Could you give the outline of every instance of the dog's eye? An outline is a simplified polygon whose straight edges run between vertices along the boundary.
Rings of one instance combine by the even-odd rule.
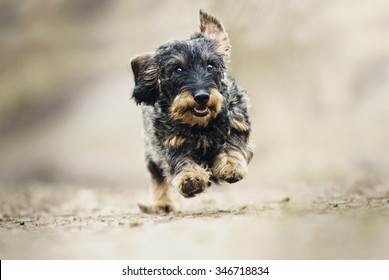
[[[207,66],[207,70],[210,71],[212,71],[214,67],[212,64],[208,64]]]
[[[184,71],[183,68],[179,67],[178,66],[175,70],[176,73],[179,74],[180,74]]]

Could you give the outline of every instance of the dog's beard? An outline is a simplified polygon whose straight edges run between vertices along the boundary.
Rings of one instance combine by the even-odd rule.
[[[206,105],[200,106],[196,103],[190,91],[184,91],[177,95],[169,109],[169,114],[171,118],[178,121],[183,124],[186,124],[190,126],[194,126],[196,125],[204,127],[213,119],[219,114],[222,108],[224,98],[217,89],[211,89],[210,92],[209,100]]]

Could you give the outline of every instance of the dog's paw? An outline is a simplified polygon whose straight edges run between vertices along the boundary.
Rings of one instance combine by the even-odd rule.
[[[138,204],[139,209],[142,213],[149,214],[167,214],[177,211],[172,203],[170,203],[158,204],[158,203],[152,206],[149,206],[141,204]]]
[[[236,151],[230,151],[225,153],[218,155],[213,166],[212,171],[213,175],[217,178],[225,181],[229,183],[234,183],[239,181],[243,179],[247,172],[247,163],[243,155]]]
[[[155,212],[159,214],[167,214],[177,211],[172,203],[169,203],[159,204],[158,203],[153,206]]]
[[[189,198],[193,197],[198,194],[204,192],[210,184],[209,176],[206,172],[192,171],[187,171],[181,173],[174,178],[173,184],[177,189],[184,197]]]
[[[228,165],[227,165],[222,168],[217,176],[221,179],[229,183],[234,183],[239,181],[243,179],[246,173],[244,169],[243,169],[239,166],[237,166],[230,164]]]

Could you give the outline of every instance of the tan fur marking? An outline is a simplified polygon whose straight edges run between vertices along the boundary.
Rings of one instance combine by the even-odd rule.
[[[170,198],[169,193],[169,188],[168,183],[164,182],[160,184],[153,180],[152,183],[152,189],[154,200],[154,204],[153,209],[155,213],[168,212],[172,212],[176,209],[175,208]]]
[[[167,64],[176,64],[178,63],[182,65],[186,65],[186,61],[184,56],[180,54],[176,54],[178,55],[173,55],[167,62]]]
[[[236,119],[232,119],[231,124],[231,126],[235,129],[240,132],[247,132],[249,129],[245,123],[241,121]]]
[[[246,175],[247,171],[247,161],[245,157],[241,152],[233,150],[229,150],[222,153],[217,156],[213,165],[212,170],[213,175],[220,179],[228,181],[229,180],[239,181]]]
[[[173,135],[173,136],[168,137],[165,141],[165,144],[170,147],[175,148],[177,148],[181,146],[185,143],[186,139],[182,137]]]
[[[204,127],[208,124],[210,120],[214,119],[221,111],[224,99],[220,92],[215,89],[210,89],[210,97],[208,103],[209,115],[202,117],[195,116],[192,112],[192,108],[196,107],[196,103],[192,96],[191,92],[185,91],[180,94],[174,99],[173,103],[169,109],[169,113],[172,119],[178,120],[182,123],[190,126],[194,126],[196,125]]]
[[[210,146],[210,145],[207,139],[206,139],[202,141],[202,148],[205,150],[209,148]]]

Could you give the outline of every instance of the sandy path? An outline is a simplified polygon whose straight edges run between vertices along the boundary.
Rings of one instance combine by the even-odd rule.
[[[213,188],[206,194],[190,201],[174,197],[182,212],[169,215],[148,215],[140,213],[136,207],[137,202],[147,200],[147,192],[140,191],[136,193],[128,189],[86,188],[70,186],[34,186],[17,189],[1,188],[0,258],[5,259],[178,259],[290,259],[298,258],[353,259],[388,258],[389,233],[389,196],[380,196],[385,193],[385,189],[376,188],[376,194],[381,197],[369,197],[355,194],[345,199],[339,192],[337,197],[322,197],[327,193],[334,194],[339,186],[322,186],[323,193],[314,196],[307,185],[294,185],[295,190],[279,187],[269,190],[263,187],[257,189],[243,184],[232,187],[222,186]],[[282,194],[290,195],[282,198]]]

